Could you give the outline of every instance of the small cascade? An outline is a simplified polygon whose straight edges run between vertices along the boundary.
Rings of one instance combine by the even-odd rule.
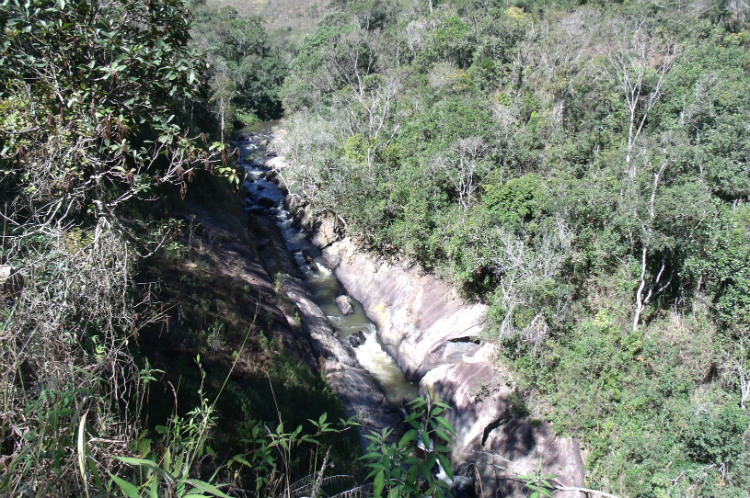
[[[323,311],[342,342],[351,344],[361,366],[366,369],[379,384],[388,401],[395,407],[418,396],[418,386],[409,382],[395,360],[385,352],[378,341],[376,325],[367,317],[361,304],[353,299],[347,298],[352,309],[345,314],[335,300],[347,292],[333,274],[323,263],[319,251],[308,239],[308,235],[294,224],[294,219],[284,206],[286,195],[275,182],[269,179],[271,172],[266,165],[266,144],[273,139],[269,125],[267,129],[257,128],[244,133],[238,143],[241,153],[241,163],[247,173],[244,188],[247,193],[245,208],[252,216],[265,216],[274,221],[281,233],[287,249],[293,256],[317,304]]]

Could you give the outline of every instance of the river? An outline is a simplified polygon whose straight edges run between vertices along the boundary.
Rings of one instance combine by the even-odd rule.
[[[365,336],[364,342],[353,349],[362,368],[366,369],[378,383],[390,404],[397,406],[416,397],[419,387],[409,382],[393,358],[385,352],[378,341],[376,325],[367,317],[361,304],[352,298],[348,299],[352,307],[352,313],[344,314],[336,302],[337,297],[346,295],[346,291],[332,272],[324,264],[320,256],[320,251],[310,242],[307,234],[295,225],[293,217],[284,207],[285,194],[276,183],[267,178],[269,171],[265,164],[268,158],[267,146],[273,139],[272,129],[276,122],[258,124],[240,131],[237,143],[241,154],[241,164],[247,174],[243,189],[247,192],[245,206],[250,215],[267,217],[275,222],[280,230],[288,250],[293,256],[316,302],[325,313],[331,325],[337,332],[342,341],[348,341],[351,336]]]

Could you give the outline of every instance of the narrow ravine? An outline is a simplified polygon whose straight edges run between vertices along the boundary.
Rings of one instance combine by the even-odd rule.
[[[453,407],[444,415],[457,431],[451,446],[451,465],[462,477],[461,484],[483,496],[524,496],[525,490],[516,476],[533,472],[543,460],[546,472],[559,475],[566,485],[583,485],[583,466],[577,441],[555,436],[553,428],[539,419],[515,414],[510,374],[494,361],[495,347],[481,340],[487,306],[462,300],[448,283],[414,270],[407,262],[384,262],[360,250],[352,239],[338,236],[324,221],[310,223],[304,216],[300,224],[311,227],[309,234],[301,230],[285,207],[286,194],[274,181],[274,175],[288,166],[282,159],[269,158],[266,145],[274,139],[269,126],[242,133],[237,139],[247,177],[244,185],[246,209],[265,228],[263,246],[274,246],[260,257],[282,269],[276,272],[277,286],[295,305],[330,389],[341,399],[348,416],[356,416],[362,427],[359,436],[388,427],[394,429],[394,438],[403,430],[401,405],[421,391],[407,379],[418,381],[422,392],[432,393]],[[508,457],[512,457],[512,468],[507,468]]]
[[[285,193],[269,176],[269,170],[266,166],[268,144],[273,138],[270,128],[275,123],[263,123],[240,133],[237,142],[241,156],[241,163],[247,175],[243,188],[247,193],[244,206],[251,216],[265,217],[273,221],[281,232],[287,251],[292,255],[316,303],[325,314],[329,323],[336,332],[341,342],[353,348],[358,362],[376,381],[390,404],[397,407],[418,396],[418,386],[409,382],[395,360],[384,351],[378,340],[376,325],[367,317],[361,303],[345,295],[346,291],[333,273],[324,265],[319,251],[308,239],[308,235],[294,224],[294,219],[284,206]],[[345,314],[335,300],[342,297],[352,306]]]

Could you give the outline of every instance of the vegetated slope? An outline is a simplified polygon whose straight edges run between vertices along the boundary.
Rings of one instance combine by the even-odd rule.
[[[202,4],[192,3],[191,43],[204,54],[211,69],[210,87],[211,91],[210,100],[214,105],[222,135],[228,135],[234,127],[250,124],[258,120],[278,119],[283,111],[278,93],[287,72],[286,62],[287,54],[281,47],[283,40],[269,40],[266,23],[259,17],[243,16],[232,7],[225,7],[220,10]]]
[[[566,2],[472,2],[447,0],[404,9],[392,2],[347,1],[300,44],[282,93],[289,118],[282,152],[294,166],[284,173],[293,193],[304,199],[309,209],[336,213],[350,232],[375,250],[411,257],[432,271],[451,276],[467,294],[490,304],[494,325],[490,332],[518,373],[517,384],[561,431],[580,436],[587,451],[590,485],[628,496],[745,496],[750,483],[746,469],[750,463],[750,153],[746,122],[750,107],[750,13],[746,7],[722,2],[577,6]]]
[[[188,27],[181,4],[170,2],[34,2],[0,4],[0,166],[0,202],[3,207],[3,228],[0,260],[6,276],[1,283],[0,344],[5,356],[0,371],[3,476],[0,486],[1,495],[82,496],[85,483],[76,477],[76,450],[91,473],[105,476],[124,467],[114,456],[124,454],[143,428],[138,402],[146,383],[127,346],[139,330],[159,314],[139,292],[150,287],[137,286],[135,277],[141,257],[158,250],[176,224],[172,220],[149,217],[146,199],[155,200],[171,189],[175,195],[200,168],[223,170],[220,148],[203,148],[203,143],[188,140],[206,111],[202,101],[205,64],[187,47]],[[89,463],[84,454],[85,427],[109,443],[88,445]]]
[[[219,8],[226,6],[232,6],[243,16],[261,16],[266,22],[269,33],[273,36],[287,36],[290,32],[294,39],[302,34],[313,31],[318,20],[322,17],[328,6],[330,0],[206,0],[207,5]]]
[[[181,2],[155,0],[147,2],[56,2],[33,0],[25,3],[7,2],[0,5],[0,197],[3,229],[0,244],[0,394],[0,437],[0,496],[156,496],[195,495],[198,489],[219,497],[210,483],[252,488],[260,496],[274,496],[299,473],[308,474],[308,450],[318,450],[301,432],[330,432],[331,424],[307,425],[294,434],[284,431],[280,418],[299,425],[321,416],[320,406],[335,416],[337,403],[310,362],[269,276],[253,253],[241,210],[229,187],[238,182],[228,149],[209,138],[217,124],[206,82],[215,76],[189,43],[187,16]],[[300,465],[276,460],[273,437],[292,447]],[[345,437],[335,436],[336,447],[346,447]]]

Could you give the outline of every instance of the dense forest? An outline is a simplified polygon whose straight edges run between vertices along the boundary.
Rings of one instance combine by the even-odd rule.
[[[517,372],[517,386],[558,430],[582,438],[591,485],[624,496],[746,496],[750,485],[750,328],[750,143],[748,139],[750,111],[750,10],[742,2],[586,2],[454,0],[403,2],[341,0],[300,45],[281,93],[288,118],[282,152],[294,166],[283,174],[293,194],[319,213],[335,213],[343,229],[379,253],[415,259],[427,270],[454,280],[467,296],[489,303],[494,323],[486,337],[502,344],[505,358]]]
[[[11,496],[283,496],[321,491],[329,458],[360,481],[376,479],[360,493],[418,496],[429,486],[435,496],[448,491],[430,476],[430,461],[409,456],[418,428],[437,428],[442,405],[418,400],[411,435],[395,447],[373,434],[374,450],[359,461],[339,406],[314,370],[294,359],[274,334],[274,315],[246,308],[247,283],[211,274],[210,253],[214,240],[199,244],[195,205],[230,220],[243,219],[234,196],[241,179],[228,141],[233,128],[284,116],[278,150],[291,165],[281,173],[295,207],[337,219],[338,229],[382,257],[407,259],[455,283],[466,298],[489,304],[491,320],[485,339],[501,346],[497,362],[512,367],[516,391],[534,413],[583,443],[588,487],[624,497],[748,497],[750,476],[750,8],[740,0],[593,2],[558,0],[331,0],[315,29],[302,38],[235,7],[177,0],[127,1],[6,0],[0,3],[0,344],[3,360],[0,369],[0,494]],[[162,356],[180,349],[181,374],[166,372]],[[332,478],[331,495],[355,486]]]

